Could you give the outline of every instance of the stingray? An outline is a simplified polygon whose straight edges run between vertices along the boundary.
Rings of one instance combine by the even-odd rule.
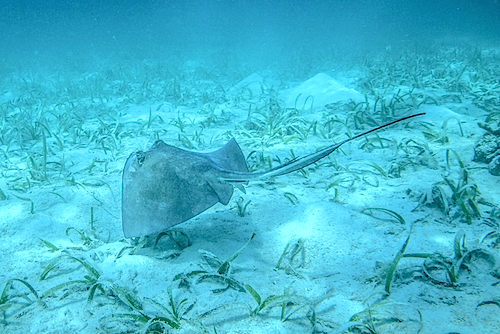
[[[234,186],[242,186],[252,180],[274,177],[290,173],[308,166],[326,157],[346,143],[399,122],[425,114],[419,113],[399,119],[364,132],[310,154],[292,159],[274,168],[257,172],[250,172],[241,149],[234,138],[218,150],[206,153],[189,151],[167,144],[160,140],[156,141],[149,150],[133,152],[127,159],[122,173],[122,225],[125,238],[136,237],[159,233],[198,215],[217,203],[228,204],[233,194]]]

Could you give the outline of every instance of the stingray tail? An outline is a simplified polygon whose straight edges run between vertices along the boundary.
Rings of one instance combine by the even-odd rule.
[[[228,172],[229,175],[221,177],[221,179],[227,182],[234,183],[239,183],[251,180],[278,176],[290,173],[302,169],[326,157],[345,144],[356,139],[367,135],[371,133],[408,119],[423,115],[426,113],[421,113],[415,114],[401,118],[356,135],[350,138],[344,140],[339,143],[329,146],[317,152],[305,156],[292,159],[278,166],[263,172],[252,173],[246,172],[239,173],[237,172]]]

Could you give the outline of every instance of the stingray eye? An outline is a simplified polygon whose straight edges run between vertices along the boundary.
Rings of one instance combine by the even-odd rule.
[[[139,167],[140,165],[141,167],[144,162],[145,158],[145,153],[141,151],[137,151],[139,152],[136,152],[136,158],[137,162],[139,165]]]

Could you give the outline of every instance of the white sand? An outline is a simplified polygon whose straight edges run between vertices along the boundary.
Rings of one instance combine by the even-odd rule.
[[[148,148],[155,139],[155,133],[166,142],[180,145],[177,128],[169,123],[179,115],[186,123],[186,133],[190,139],[206,116],[199,114],[200,108],[187,104],[119,104],[114,115],[123,123],[123,132],[130,131],[112,154],[94,145],[74,144],[57,151],[55,140],[49,137],[49,161],[58,161],[64,157],[68,169],[82,185],[69,184],[62,179],[33,185],[25,194],[12,190],[13,175],[26,168],[26,159],[14,148],[0,185],[9,198],[0,202],[1,289],[10,278],[25,279],[40,295],[60,283],[83,279],[88,272],[74,261],[64,257],[44,281],[39,277],[51,260],[67,252],[92,264],[101,274],[100,281],[127,288],[147,306],[146,297],[168,306],[168,289],[172,289],[177,301],[187,298],[187,305],[195,304],[181,323],[183,333],[202,332],[202,325],[211,333],[241,333],[304,333],[313,331],[307,316],[309,306],[304,306],[286,321],[280,321],[280,307],[264,310],[257,317],[249,314],[257,305],[250,294],[231,289],[219,295],[210,291],[224,286],[200,281],[193,277],[189,289],[180,288],[174,276],[200,269],[216,272],[201,259],[200,250],[207,250],[224,261],[243,245],[254,232],[256,237],[232,264],[231,278],[251,286],[263,297],[288,293],[305,305],[314,305],[319,332],[342,332],[353,315],[383,300],[386,270],[414,226],[407,253],[440,253],[452,259],[454,238],[458,231],[465,231],[468,248],[474,248],[481,237],[495,228],[485,223],[487,206],[480,206],[484,216],[469,225],[459,220],[447,219],[436,207],[418,206],[416,195],[430,192],[433,184],[444,180],[446,150],[453,149],[458,152],[470,171],[471,182],[477,184],[484,199],[498,205],[500,179],[489,174],[483,165],[472,161],[474,145],[484,131],[475,124],[487,114],[465,100],[462,104],[445,103],[440,106],[425,104],[415,111],[426,110],[426,116],[384,130],[379,136],[398,142],[407,137],[428,144],[435,160],[434,169],[422,164],[403,170],[400,178],[384,177],[365,164],[372,161],[388,171],[392,163],[404,155],[393,146],[370,151],[361,149],[364,139],[348,144],[323,162],[333,162],[352,171],[336,171],[332,165],[320,164],[309,169],[309,177],[295,173],[264,182],[249,183],[244,194],[237,190],[227,208],[219,204],[175,229],[189,235],[192,245],[180,251],[165,236],[156,248],[150,245],[131,255],[126,251],[118,258],[119,251],[131,243],[122,237],[120,217],[121,169],[128,155],[135,150]],[[481,260],[459,274],[459,287],[447,287],[431,283],[422,273],[423,259],[403,258],[399,264],[387,303],[376,308],[374,318],[397,314],[403,322],[379,327],[381,333],[415,333],[422,316],[422,333],[499,333],[498,305],[476,306],[481,302],[498,298],[498,269]],[[79,284],[42,298],[47,307],[35,302],[25,307],[11,306],[0,331],[7,333],[112,333],[139,331],[145,326],[110,316],[134,312],[107,289],[104,295],[98,290],[92,302],[87,302],[88,286]],[[261,149],[238,131],[247,117],[246,98],[256,101],[260,73],[247,78],[249,89],[243,93],[245,82],[234,86],[230,100],[216,105],[213,112],[219,119],[228,119],[204,129],[202,150],[216,149],[227,140],[226,131],[232,130],[245,154]],[[262,151],[271,157],[289,158],[291,148],[300,156],[345,138],[345,129],[340,128],[333,140],[313,135],[285,143],[275,140]],[[305,263],[297,256],[295,274],[274,268],[287,244],[303,240]],[[445,130],[450,142],[442,144],[424,139],[421,121],[440,130],[444,120],[454,117]],[[391,209],[404,217],[406,224],[376,219],[360,211],[370,207]],[[316,102],[313,109],[297,116],[307,120],[320,120],[333,113]],[[346,181],[337,187],[338,195],[335,202],[335,188],[326,189],[336,178],[348,178],[358,176],[351,188]],[[236,203],[240,197],[251,202],[244,218],[237,215]],[[147,123],[150,107],[154,116],[159,115],[165,121],[154,120],[150,129],[140,128],[134,121]],[[83,125],[94,133],[100,128],[99,122],[85,119]],[[28,290],[15,281],[8,295]],[[51,252],[40,240],[47,240],[61,250]],[[91,239],[85,245],[76,230],[85,232]],[[341,91],[358,94],[353,87],[339,85]],[[16,198],[16,194],[34,202],[34,212],[30,214],[30,202]],[[94,211],[94,231],[89,227],[91,207]],[[40,142],[26,152],[41,152]],[[16,93],[6,92],[1,101],[12,98]],[[97,163],[90,174],[87,168],[95,158]],[[498,258],[498,246],[487,250]],[[462,124],[464,136],[460,135],[457,120]],[[284,194],[293,194],[294,205]],[[316,101],[323,101],[319,87]],[[337,110],[340,120],[347,116]]]

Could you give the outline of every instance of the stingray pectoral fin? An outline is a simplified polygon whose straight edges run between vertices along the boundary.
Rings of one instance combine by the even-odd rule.
[[[248,168],[245,157],[240,147],[234,138],[233,138],[228,142],[221,148],[215,151],[207,153],[203,153],[199,154],[208,158],[218,168],[223,170],[243,172],[248,172]]]
[[[229,183],[213,181],[209,181],[208,184],[213,190],[213,192],[217,195],[218,199],[218,200],[221,204],[226,205],[228,204],[233,194],[234,190],[233,185],[229,184]]]
[[[136,182],[124,185],[122,200],[122,224],[125,237],[137,237],[161,232],[176,225],[184,222],[198,215],[219,202],[227,204],[232,194],[232,186],[230,185],[225,189],[218,187],[215,188],[208,184],[197,186],[186,184],[181,187],[175,187],[174,192],[164,188],[162,182],[157,182],[146,187],[144,182],[140,183]]]

